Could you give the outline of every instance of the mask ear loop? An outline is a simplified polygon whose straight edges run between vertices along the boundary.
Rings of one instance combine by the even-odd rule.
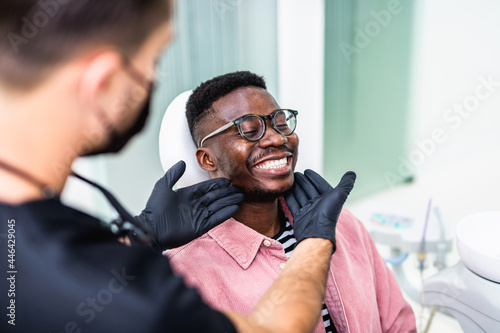
[[[123,235],[133,233],[135,239],[145,245],[151,246],[156,242],[150,231],[144,229],[144,228],[118,201],[110,192],[100,185],[72,171],[71,175],[99,189],[119,214],[121,218],[111,221],[110,228],[113,233],[119,235]]]
[[[59,196],[59,194],[51,187],[40,181],[34,177],[23,171],[4,162],[0,161],[0,168],[1,168],[22,178],[30,182],[40,188],[42,192],[42,196],[46,199],[51,199]]]

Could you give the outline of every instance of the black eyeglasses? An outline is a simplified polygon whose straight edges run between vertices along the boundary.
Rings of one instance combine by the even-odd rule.
[[[234,125],[236,125],[241,136],[245,139],[252,142],[258,141],[264,136],[266,129],[266,120],[271,119],[273,128],[279,133],[285,136],[288,136],[292,134],[296,128],[298,111],[287,109],[278,109],[271,114],[266,116],[262,116],[254,114],[248,114],[234,120],[221,127],[204,137],[200,142],[199,147],[203,147],[204,141],[220,133]]]

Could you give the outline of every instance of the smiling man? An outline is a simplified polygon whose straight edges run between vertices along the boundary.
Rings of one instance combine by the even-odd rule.
[[[299,139],[295,131],[299,114],[294,110],[282,109],[267,90],[263,78],[249,72],[236,72],[217,77],[201,84],[192,94],[186,106],[186,115],[193,140],[198,148],[196,155],[200,167],[208,172],[211,178],[226,177],[246,195],[236,215],[199,238],[184,246],[167,252],[175,269],[183,274],[189,284],[198,288],[206,301],[218,309],[230,309],[248,314],[282,270],[296,245],[293,227],[293,217],[282,197],[294,186],[294,169],[298,156]],[[415,319],[412,310],[403,297],[393,276],[378,253],[367,231],[358,220],[344,209],[338,220],[336,232],[336,250],[332,256],[323,311],[315,332],[416,332]],[[283,300],[277,296],[268,304],[273,308]],[[310,180],[320,176],[307,170],[305,174]],[[301,186],[300,178],[296,178],[296,186]],[[304,110],[299,116],[308,117]]]
[[[188,104],[188,117],[193,136],[200,147],[196,153],[200,166],[210,173],[211,177],[227,177],[245,193],[246,201],[241,205],[235,219],[264,235],[272,237],[280,231],[281,225],[277,200],[286,191],[292,187],[294,179],[294,168],[296,164],[299,140],[294,131],[296,123],[297,111],[280,109],[277,103],[266,90],[264,80],[249,73],[235,73],[235,74],[221,77],[208,82],[193,94]],[[224,85],[228,82],[236,82],[238,86],[244,82],[253,84],[239,87],[230,92],[218,90],[219,94],[225,94],[212,103],[208,104],[214,97],[206,99],[203,92],[211,94],[214,85]],[[206,113],[197,114],[197,110],[206,109]],[[206,92],[202,88],[210,88]]]

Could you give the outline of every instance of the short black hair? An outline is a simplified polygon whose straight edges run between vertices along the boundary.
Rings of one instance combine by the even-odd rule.
[[[242,87],[253,86],[267,90],[266,84],[264,78],[248,71],[239,71],[218,76],[202,83],[193,91],[186,104],[186,115],[189,128],[194,143],[198,146],[197,137],[198,124],[215,111],[211,106],[214,102],[237,89]]]
[[[86,48],[103,45],[113,47],[125,56],[130,57],[134,55],[152,31],[172,18],[173,0],[167,0],[43,0],[0,0],[0,80],[5,84],[14,88],[27,90],[34,87],[52,72],[53,68]]]

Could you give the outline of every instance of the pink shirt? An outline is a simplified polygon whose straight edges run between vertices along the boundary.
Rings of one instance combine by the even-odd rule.
[[[217,310],[232,310],[248,315],[277,277],[287,261],[282,243],[261,234],[231,218],[194,241],[182,247],[166,252],[175,271],[184,276],[188,285],[198,288],[205,301]],[[370,236],[360,221],[344,208],[337,223],[336,236],[337,250],[332,256],[326,291],[325,302],[338,332],[358,332],[363,333],[386,332],[416,332],[415,318],[412,309],[404,299],[394,277],[377,251]],[[321,316],[314,332],[321,333],[326,332]],[[282,200],[283,210],[293,225],[291,214]]]

